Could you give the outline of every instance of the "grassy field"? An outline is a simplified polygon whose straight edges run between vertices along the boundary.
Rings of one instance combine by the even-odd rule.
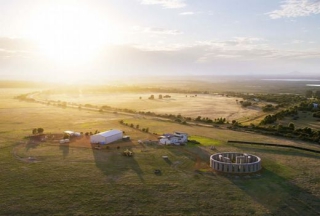
[[[147,119],[111,113],[104,113],[66,108],[66,109],[34,103],[21,102],[11,98],[20,92],[5,89],[0,96],[0,155],[1,159],[0,164],[0,215],[162,215],[318,215],[320,211],[320,183],[319,154],[271,147],[231,145],[226,144],[228,139],[236,140],[290,144],[318,149],[318,146],[306,143],[254,134],[227,130],[222,128],[212,128],[177,124],[156,119]],[[44,142],[30,145],[24,137],[30,134],[33,128],[42,127],[49,133],[60,133],[65,130],[86,131],[104,130],[115,128],[123,130],[132,138],[132,142],[111,144],[109,149],[96,150],[84,140],[72,142],[67,145],[60,145],[54,142]],[[209,168],[209,154],[224,151],[236,151],[254,154],[262,158],[263,170],[257,174],[247,175],[227,175],[214,172]],[[152,133],[161,133],[177,131],[184,131],[191,135],[191,138],[199,141],[202,145],[172,146],[161,146],[154,144],[138,144],[137,140],[155,140],[156,136],[119,124],[121,119],[128,123],[139,124],[141,128],[147,126]],[[132,158],[122,156],[122,152],[127,147],[135,153]],[[161,175],[154,175],[154,169],[161,169]],[[33,158],[34,162],[28,161],[29,156]],[[215,146],[215,150],[210,149],[211,144]],[[168,156],[168,160],[162,159],[164,155]],[[115,146],[122,146],[118,150]]]
[[[163,96],[168,94],[163,93],[107,93],[93,94],[48,94],[42,95],[42,98],[47,100],[64,101],[83,104],[104,105],[119,108],[128,108],[140,111],[149,111],[161,114],[180,114],[184,116],[195,118],[200,115],[213,119],[222,117],[230,121],[235,119],[244,118],[261,113],[261,108],[258,106],[250,108],[242,108],[238,101],[243,100],[240,98],[228,97],[219,95],[199,94],[196,97],[195,94],[188,94],[168,93],[172,98],[168,98],[158,99],[158,95],[162,94]],[[154,100],[147,99],[153,94],[155,98]]]
[[[316,130],[320,130],[320,121],[316,121],[320,119],[312,116],[314,114],[311,112],[305,112],[299,111],[298,113],[299,119],[295,120],[289,117],[284,118],[283,120],[279,121],[279,123],[286,126],[290,123],[293,122],[296,128],[301,128],[308,127],[312,128]]]

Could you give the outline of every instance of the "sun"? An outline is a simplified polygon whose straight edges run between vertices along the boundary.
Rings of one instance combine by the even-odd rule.
[[[84,7],[60,4],[48,7],[35,14],[32,20],[32,28],[31,36],[39,46],[42,53],[50,59],[61,65],[66,64],[80,64],[92,60],[101,47],[107,43],[114,40],[117,36],[115,32],[112,29],[110,24],[106,23],[106,21]]]

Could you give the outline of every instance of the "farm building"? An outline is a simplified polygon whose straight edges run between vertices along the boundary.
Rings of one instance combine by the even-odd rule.
[[[64,133],[69,135],[70,137],[74,136],[78,137],[81,136],[81,133],[72,131],[64,131]]]
[[[188,134],[186,133],[178,132],[174,132],[174,134],[163,134],[163,135],[159,137],[159,143],[162,144],[166,145],[170,144],[179,145],[182,143],[186,143],[188,140]]]
[[[92,135],[91,137],[90,135],[90,142],[96,144],[108,144],[115,141],[122,139],[123,135],[123,132],[119,130],[110,130],[108,131],[107,131]]]

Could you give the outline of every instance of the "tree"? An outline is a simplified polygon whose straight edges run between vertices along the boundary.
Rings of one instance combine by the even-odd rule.
[[[267,104],[266,106],[262,107],[263,112],[269,112],[275,110],[275,107],[271,104]]]
[[[154,99],[154,95],[152,95],[147,99],[149,99],[153,100]]]
[[[37,131],[39,133],[43,133],[44,131],[44,129],[42,128],[38,128]]]
[[[139,129],[139,124],[137,124],[136,127],[136,129]]]
[[[315,97],[319,99],[320,99],[320,91],[318,89],[315,93]]]
[[[280,123],[277,127],[278,132],[279,131],[282,131],[284,128]]]
[[[32,130],[32,134],[36,134],[37,132],[37,128],[35,128]]]
[[[288,128],[291,130],[295,130],[295,126],[294,123],[290,122],[288,125]]]

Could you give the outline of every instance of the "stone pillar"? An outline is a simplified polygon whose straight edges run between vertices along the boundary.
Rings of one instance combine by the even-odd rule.
[[[222,171],[227,172],[228,166],[228,164],[224,164],[224,170]]]
[[[256,164],[253,164],[253,171],[256,172],[257,171],[256,166]]]
[[[239,172],[239,165],[234,165],[234,172],[237,173]]]
[[[217,170],[218,170],[218,162],[216,160],[214,163],[214,169]]]

